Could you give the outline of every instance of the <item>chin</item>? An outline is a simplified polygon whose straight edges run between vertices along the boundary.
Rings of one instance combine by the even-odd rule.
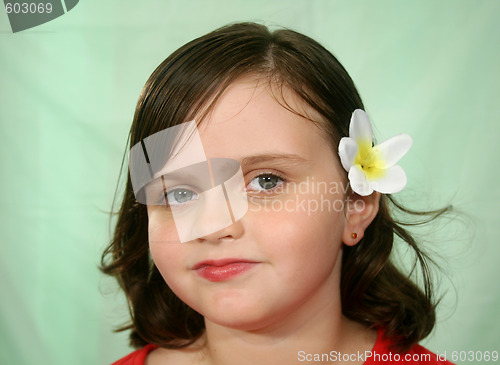
[[[219,307],[218,310],[212,306],[206,314],[202,312],[207,322],[207,320],[217,325],[237,330],[248,331],[259,331],[271,326],[284,315],[283,313],[272,311],[267,308],[259,308],[259,305],[253,307],[246,305],[243,309],[241,306],[237,308]]]
[[[261,318],[248,318],[248,314],[245,319],[241,317],[237,318],[230,318],[226,315],[221,318],[215,318],[211,319],[207,317],[205,319],[210,321],[217,325],[235,330],[245,331],[249,332],[261,330],[271,324],[271,319]]]

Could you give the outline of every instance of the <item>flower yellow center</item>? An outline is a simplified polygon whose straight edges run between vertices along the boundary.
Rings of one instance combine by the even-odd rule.
[[[364,172],[368,180],[375,180],[380,178],[384,176],[386,171],[385,172],[386,165],[385,161],[381,157],[381,155],[377,149],[372,147],[371,141],[358,141],[358,153],[355,159],[354,164],[359,165]]]

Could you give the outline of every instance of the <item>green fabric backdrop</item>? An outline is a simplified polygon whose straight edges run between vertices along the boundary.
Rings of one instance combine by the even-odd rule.
[[[107,364],[129,352],[125,334],[114,334],[111,329],[127,319],[127,311],[114,283],[96,270],[101,252],[110,237],[108,216],[128,132],[138,95],[149,74],[167,55],[191,39],[227,23],[237,21],[255,21],[294,28],[320,41],[338,57],[356,82],[380,140],[405,131],[414,138],[414,147],[402,161],[409,178],[408,188],[398,196],[411,207],[429,208],[451,203],[464,213],[459,221],[454,219],[420,232],[429,247],[441,256],[437,260],[447,277],[441,281],[440,291],[444,296],[435,332],[423,343],[434,351],[475,350],[500,350],[500,279],[500,234],[498,157],[500,153],[498,105],[500,93],[499,0],[347,1],[268,1],[209,1],[203,0],[163,1],[83,0],[69,13],[38,27],[12,34],[4,8],[0,8],[0,155],[1,166],[0,223],[0,364]]]

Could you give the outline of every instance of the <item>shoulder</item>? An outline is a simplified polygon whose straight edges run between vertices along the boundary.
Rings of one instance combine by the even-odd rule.
[[[418,344],[414,346],[409,350],[402,353],[391,350],[391,346],[393,343],[390,338],[383,337],[384,333],[383,329],[379,329],[378,332],[377,340],[372,350],[369,354],[366,354],[366,362],[362,365],[374,365],[378,364],[389,365],[400,365],[404,364],[411,365],[454,365],[447,360],[445,355],[440,355],[432,352]]]
[[[119,360],[113,363],[112,365],[144,365],[146,357],[149,353],[157,348],[157,346],[152,344],[149,344],[140,349],[133,352]]]

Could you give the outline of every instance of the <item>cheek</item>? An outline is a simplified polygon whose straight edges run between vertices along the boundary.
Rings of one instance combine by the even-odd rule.
[[[168,283],[181,268],[183,263],[180,244],[161,242],[160,240],[155,242],[150,242],[149,247],[150,253],[154,263],[164,278]]]
[[[172,217],[171,213],[161,206],[148,206],[148,238],[150,245],[158,243],[166,244],[179,243],[179,239],[173,217]]]
[[[148,209],[148,233],[149,247],[152,259],[160,272],[169,285],[174,281],[175,273],[182,269],[185,265],[183,251],[184,249],[183,244],[178,242],[178,238],[176,230],[172,220],[160,209],[154,208]]]
[[[149,247],[152,259],[155,265],[159,271],[165,282],[174,293],[178,297],[189,305],[191,305],[192,293],[192,283],[187,278],[186,273],[188,266],[186,259],[185,245],[181,243],[150,243]]]
[[[344,200],[341,194],[307,194],[289,195],[274,199],[270,199],[269,202],[259,204],[251,205],[244,221],[248,220],[248,216],[253,217],[246,226],[251,229],[273,237],[294,236],[308,236],[311,240],[326,239],[330,239],[341,236],[345,225]]]
[[[284,210],[276,211],[262,211],[254,213],[246,218],[246,227],[252,231],[251,235],[255,238],[255,242],[259,242],[262,250],[264,250],[277,259],[279,256],[281,261],[285,259],[302,262],[323,261],[331,262],[335,260],[337,252],[341,246],[344,223],[344,217],[342,212],[322,210],[308,211],[306,203],[306,210],[298,209],[291,211]]]
[[[328,213],[319,212],[310,215],[298,212],[289,213],[285,212],[262,212],[252,217],[252,220],[251,239],[258,244],[258,249],[268,260],[271,269],[265,279],[269,293],[275,293],[281,299],[272,299],[285,306],[301,303],[314,296],[318,291],[324,293],[329,299],[338,297],[338,286],[340,267],[339,255],[341,254],[342,240],[342,217],[336,213]]]

